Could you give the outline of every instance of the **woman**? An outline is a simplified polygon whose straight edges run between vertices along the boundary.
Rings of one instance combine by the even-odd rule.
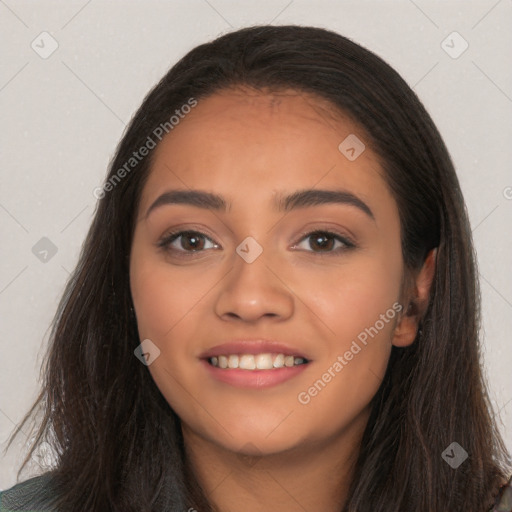
[[[104,186],[94,192],[100,201],[77,267],[67,287],[54,323],[43,391],[24,421],[41,405],[45,414],[35,444],[48,441],[58,454],[54,470],[3,493],[4,504],[15,511],[25,506],[75,511],[188,510],[266,510],[381,511],[512,510],[509,494],[510,459],[494,423],[480,365],[478,336],[479,300],[471,233],[457,177],[442,139],[419,100],[397,73],[375,55],[336,33],[317,28],[293,26],[242,28],[196,48],[175,65],[145,99],[121,141]]]

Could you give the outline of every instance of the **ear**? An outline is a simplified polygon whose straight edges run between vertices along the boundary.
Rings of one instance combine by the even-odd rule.
[[[429,303],[430,291],[435,271],[436,264],[437,248],[433,248],[428,254],[421,269],[415,277],[413,288],[406,303],[405,308],[395,327],[392,344],[399,347],[403,347],[411,345],[416,337],[419,325],[427,309]]]

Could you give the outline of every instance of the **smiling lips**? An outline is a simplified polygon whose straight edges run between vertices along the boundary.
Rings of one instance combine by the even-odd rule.
[[[307,359],[300,357],[296,357],[292,355],[286,355],[282,353],[262,353],[258,354],[237,354],[212,356],[208,360],[212,366],[224,369],[262,370],[269,370],[288,367],[292,367],[296,365],[307,364]]]
[[[235,340],[218,345],[204,352],[200,356],[205,368],[214,379],[237,387],[254,388],[267,388],[284,382],[301,373],[312,361],[307,355],[300,352],[300,350],[275,341],[261,340],[246,340]]]
[[[212,366],[223,369],[264,370],[268,370],[292,367],[310,362],[310,358],[298,349],[279,342],[261,339],[238,339],[219,344],[204,352],[199,357],[204,360],[207,360]]]

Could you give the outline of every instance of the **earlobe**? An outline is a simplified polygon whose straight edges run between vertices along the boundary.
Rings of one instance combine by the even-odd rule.
[[[398,321],[394,331],[392,344],[398,347],[403,347],[411,345],[416,337],[419,325],[428,307],[431,287],[435,273],[437,252],[437,248],[433,248],[428,254],[421,269],[415,278],[413,288],[410,293],[408,302],[405,305],[403,314]]]

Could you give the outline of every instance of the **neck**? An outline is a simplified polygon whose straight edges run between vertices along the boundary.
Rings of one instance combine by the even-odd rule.
[[[209,501],[217,512],[234,512],[242,509],[246,512],[252,512],[266,510],[285,510],[289,512],[299,512],[318,510],[325,512],[338,512],[342,509],[347,497],[367,417],[356,427],[348,429],[330,440],[314,443],[281,453],[261,456],[245,456],[228,450],[198,436],[183,426],[183,431],[187,455],[197,479]]]

